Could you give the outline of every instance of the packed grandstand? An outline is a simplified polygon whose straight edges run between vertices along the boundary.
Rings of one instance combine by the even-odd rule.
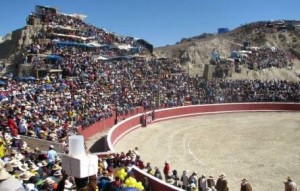
[[[33,42],[21,50],[18,59],[18,67],[21,71],[24,65],[29,65],[33,68],[30,74],[24,70],[19,77],[7,76],[3,77],[0,83],[1,89],[1,100],[0,117],[1,121],[0,180],[0,190],[4,190],[13,186],[18,190],[78,190],[83,187],[89,190],[130,190],[151,190],[151,186],[147,180],[140,182],[135,181],[133,172],[128,167],[134,165],[154,176],[178,187],[191,190],[201,189],[220,190],[226,190],[225,174],[221,175],[217,182],[211,177],[201,177],[197,179],[195,173],[188,177],[185,172],[181,174],[166,168],[162,173],[143,160],[136,148],[131,151],[113,154],[106,157],[99,157],[99,170],[97,176],[89,177],[89,181],[67,176],[61,166],[61,160],[51,143],[48,150],[42,151],[39,146],[29,147],[25,141],[21,139],[19,135],[62,144],[64,152],[68,153],[68,136],[78,133],[77,127],[87,128],[97,122],[113,117],[116,124],[123,120],[137,107],[142,107],[146,112],[161,108],[201,104],[248,102],[300,102],[300,83],[281,80],[230,80],[225,78],[206,80],[199,76],[190,77],[178,60],[167,58],[156,58],[152,56],[153,46],[143,39],[119,36],[84,22],[84,16],[63,14],[51,7],[37,6],[36,12],[28,17],[27,25],[40,26],[33,36]],[[243,61],[249,65],[255,65],[260,69],[273,66],[285,68],[294,57],[281,51],[259,50],[248,56]],[[247,179],[243,181],[247,186]],[[37,74],[34,78],[31,74]]]

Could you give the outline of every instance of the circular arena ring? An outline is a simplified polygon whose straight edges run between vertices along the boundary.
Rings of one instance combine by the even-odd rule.
[[[157,110],[155,111],[153,124],[148,125],[146,128],[141,128],[140,120],[143,114],[136,115],[118,123],[109,132],[107,138],[109,148],[111,152],[127,149],[131,149],[135,146],[140,147],[140,152],[145,162],[151,162],[152,167],[157,166],[162,169],[164,160],[169,160],[171,164],[171,168],[178,170],[180,176],[183,169],[187,169],[191,171],[197,171],[199,177],[203,174],[217,176],[221,173],[226,173],[229,181],[229,189],[234,190],[239,189],[240,180],[246,176],[252,183],[255,190],[277,190],[284,187],[282,182],[287,175],[293,176],[297,181],[300,177],[300,132],[300,122],[299,118],[300,104],[290,103],[237,103],[235,104],[226,104],[196,105]],[[138,180],[148,177],[153,187],[153,190],[181,190],[153,177],[140,169],[132,167]],[[147,145],[147,142],[152,142],[152,144]]]

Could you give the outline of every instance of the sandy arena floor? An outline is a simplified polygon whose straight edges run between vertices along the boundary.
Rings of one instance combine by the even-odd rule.
[[[246,176],[252,184],[255,191],[276,191],[284,189],[283,182],[288,175],[292,176],[296,183],[300,184],[300,112],[248,112],[246,113],[234,113],[198,116],[171,120],[152,124],[145,128],[140,128],[128,134],[115,145],[115,149],[117,152],[130,150],[137,146],[142,157],[145,162],[150,162],[152,167],[157,166],[162,170],[165,159],[169,161],[172,169],[177,169],[180,175],[185,168],[190,172],[197,171],[199,176],[203,174],[207,175],[213,175],[216,179],[219,174],[223,173],[227,174],[230,190],[239,190],[241,179]]]

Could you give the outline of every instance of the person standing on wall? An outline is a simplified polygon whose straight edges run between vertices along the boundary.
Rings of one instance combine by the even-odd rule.
[[[50,168],[51,170],[54,165],[55,163],[55,158],[57,157],[57,153],[54,149],[54,147],[55,146],[51,145],[50,144],[49,149],[47,153],[47,158],[49,170]]]

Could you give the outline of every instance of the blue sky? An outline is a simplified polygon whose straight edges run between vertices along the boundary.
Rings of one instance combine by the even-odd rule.
[[[34,11],[35,5],[42,5],[58,7],[61,12],[68,13],[80,13],[88,16],[86,22],[93,24],[98,27],[103,28],[121,35],[132,36],[142,38],[152,43],[155,47],[174,44],[182,38],[195,36],[205,32],[212,33],[216,32],[219,27],[226,27],[233,29],[245,23],[264,20],[291,19],[300,19],[300,0],[222,0],[105,0],[107,1],[99,0],[1,0],[0,5],[1,9],[0,14],[0,37],[11,31],[23,27],[26,23],[26,19],[30,12]]]

